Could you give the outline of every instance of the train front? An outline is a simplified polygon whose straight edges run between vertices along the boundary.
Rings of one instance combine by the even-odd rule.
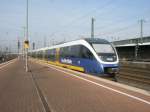
[[[101,39],[91,39],[89,42],[93,48],[96,53],[97,60],[100,62],[100,65],[102,69],[102,72],[105,74],[113,75],[113,76],[117,73],[118,73],[119,60],[118,57],[116,49],[114,48],[112,44],[105,40]]]

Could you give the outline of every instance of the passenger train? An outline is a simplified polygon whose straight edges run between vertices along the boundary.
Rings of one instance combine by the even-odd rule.
[[[35,50],[29,52],[29,54],[31,57],[46,61],[46,62],[60,66],[86,73],[98,75],[102,76],[105,75],[109,75],[114,76],[118,71],[118,63],[119,61],[117,53],[115,47],[113,47],[113,45],[107,41],[103,39],[95,38],[86,38],[84,39],[77,40],[69,42],[68,42],[50,47],[43,48]]]

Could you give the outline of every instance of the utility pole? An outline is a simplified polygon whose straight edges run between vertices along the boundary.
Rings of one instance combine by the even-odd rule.
[[[32,45],[32,49],[35,50],[35,43],[33,41]]]
[[[95,20],[92,16],[91,23],[91,38],[94,38],[94,22]]]
[[[26,27],[25,26],[21,27],[23,28],[23,35],[26,40],[25,36],[26,38]]]
[[[137,38],[136,42],[135,51],[135,60],[139,59],[138,58],[139,44],[140,42],[142,45],[143,41],[143,24],[145,21],[146,20],[142,19],[138,22],[140,22],[140,38]]]
[[[54,38],[52,38],[52,45],[54,45]]]
[[[138,58],[138,52],[139,44],[138,39],[138,38],[134,40],[136,40],[135,53],[135,62]]]
[[[23,43],[22,48],[22,57],[24,61],[25,59],[25,52],[24,41],[25,39],[26,41],[26,27],[25,26],[21,27],[23,28],[23,35],[24,39],[22,42]]]
[[[146,20],[142,19],[140,21],[140,33],[141,43],[143,43],[143,24],[145,21]]]
[[[24,41],[28,42],[28,0],[26,2],[26,40]],[[26,48],[26,59],[25,64],[26,72],[28,72],[28,48]]]
[[[67,42],[66,41],[66,38],[64,37],[63,43]]]
[[[48,38],[44,37],[44,47],[48,46],[47,45],[46,43],[47,39]]]
[[[20,42],[18,38],[18,44],[17,42],[18,50],[18,58],[19,60],[19,56],[20,46]]]

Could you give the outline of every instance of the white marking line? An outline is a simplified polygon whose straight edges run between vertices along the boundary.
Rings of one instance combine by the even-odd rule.
[[[108,87],[106,86],[92,81],[79,76],[72,74],[62,70],[56,68],[49,65],[45,65],[47,66],[58,71],[62,72],[66,74],[68,74],[75,77],[80,79],[91,83],[104,88],[112,91],[118,93],[129,97],[137,100],[145,103],[150,105],[150,102],[145,100],[132,95],[122,92],[118,90],[114,89],[110,87]]]
[[[2,66],[0,68],[1,69],[10,64],[15,62],[15,60],[8,62]]]

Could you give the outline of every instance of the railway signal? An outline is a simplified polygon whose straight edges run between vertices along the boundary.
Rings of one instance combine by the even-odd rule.
[[[29,47],[29,42],[30,41],[26,40],[24,42],[24,48],[28,49]]]
[[[24,46],[26,50],[26,56],[25,54],[26,58],[25,64],[26,70],[27,73],[28,71],[28,50],[29,46],[28,33],[29,35],[28,30],[28,0],[26,0],[27,4],[26,2],[26,38],[24,42]]]
[[[26,68],[26,72],[28,72],[28,54],[29,42],[30,41],[26,40],[24,42],[25,54],[26,52],[25,56],[26,58],[25,62],[26,60],[26,66],[25,64]]]

